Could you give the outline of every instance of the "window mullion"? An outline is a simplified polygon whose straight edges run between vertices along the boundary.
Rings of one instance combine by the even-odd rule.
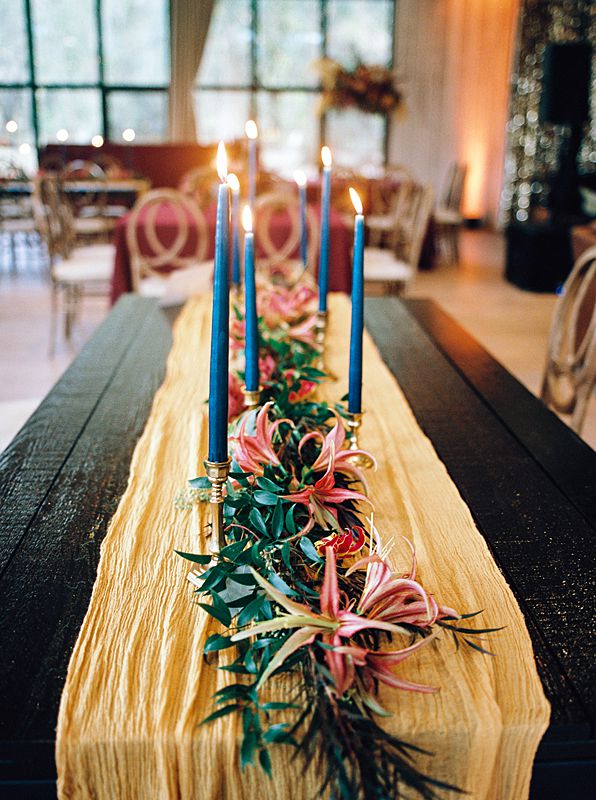
[[[31,0],[24,0],[25,6],[26,28],[27,39],[29,55],[29,74],[30,78],[29,83],[31,91],[31,105],[33,130],[36,147],[39,147],[39,130],[37,106],[37,88],[34,57],[34,48],[32,19]]]
[[[108,132],[109,132],[107,94],[105,83],[104,66],[103,29],[102,23],[101,6],[101,0],[95,0],[95,11],[97,40],[98,73],[99,87],[101,96],[102,118],[102,134],[105,141],[109,139]]]

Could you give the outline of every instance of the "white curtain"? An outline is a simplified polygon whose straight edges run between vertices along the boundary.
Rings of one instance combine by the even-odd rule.
[[[393,121],[390,142],[390,159],[408,165],[420,180],[432,182],[438,194],[443,186],[449,163],[453,161],[467,162],[468,168],[463,207],[465,215],[495,221],[502,183],[510,82],[516,29],[519,12],[519,0],[398,0],[396,20],[396,65],[403,80],[406,94],[407,116],[403,122]]]
[[[171,141],[195,142],[197,138],[193,97],[193,86],[203,53],[215,0],[171,0],[171,79],[169,99],[169,132]]]

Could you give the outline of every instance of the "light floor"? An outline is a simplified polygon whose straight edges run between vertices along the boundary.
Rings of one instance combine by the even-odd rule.
[[[499,234],[481,231],[465,231],[461,238],[461,263],[453,266],[442,264],[430,272],[420,272],[409,296],[431,298],[437,302],[465,328],[498,360],[535,394],[540,387],[551,318],[555,301],[555,296],[523,292],[503,280],[503,238]],[[54,357],[48,357],[50,292],[46,269],[41,259],[31,259],[22,254],[16,274],[10,274],[7,264],[0,264],[0,452],[67,367],[74,356],[109,311],[107,300],[91,299],[86,302],[83,315],[76,329],[72,349],[59,339]],[[593,399],[584,430],[584,437],[592,447],[596,447],[596,403]]]

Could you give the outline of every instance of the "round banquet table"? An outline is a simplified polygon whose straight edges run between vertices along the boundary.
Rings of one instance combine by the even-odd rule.
[[[353,242],[353,234],[352,229],[337,210],[330,208],[329,291],[351,292],[351,253]],[[118,221],[114,233],[115,257],[111,288],[111,299],[112,305],[124,293],[132,291],[132,278],[130,253],[126,236],[126,225],[130,215],[126,214]],[[164,205],[158,208],[155,225],[159,240],[165,246],[173,242],[177,229],[175,214],[170,206]],[[290,220],[287,214],[281,213],[273,216],[270,231],[272,240],[278,247],[286,240],[290,232]],[[205,259],[211,259],[214,255],[216,208],[214,203],[204,211],[208,229],[208,245]],[[152,251],[145,235],[143,216],[138,221],[139,246],[142,252],[150,254]],[[196,245],[197,230],[189,219],[190,231],[182,255],[192,253]],[[256,257],[265,255],[256,240]],[[312,204],[318,218],[320,215],[320,206]],[[299,258],[299,253],[297,247],[291,258]],[[165,267],[164,272],[170,271]]]

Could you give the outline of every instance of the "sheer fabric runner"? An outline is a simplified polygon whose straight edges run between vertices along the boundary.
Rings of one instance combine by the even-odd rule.
[[[173,501],[185,487],[185,480],[198,474],[206,451],[210,296],[190,300],[177,322],[167,373],[132,461],[129,483],[106,536],[90,605],[73,652],[60,707],[57,736],[59,798],[106,800],[193,798],[216,800],[313,798],[317,783],[317,773],[282,747],[274,748],[273,781],[255,769],[240,770],[238,757],[239,721],[232,715],[202,728],[197,725],[211,710],[211,695],[234,677],[203,662],[202,644],[219,625],[193,604],[192,586],[186,581],[188,566],[173,550],[206,551],[200,508],[178,511]],[[397,735],[435,754],[417,761],[427,773],[465,788],[475,800],[520,800],[527,797],[534,753],[549,721],[549,706],[543,694],[523,616],[455,486],[368,336],[365,341],[364,399],[367,410],[360,443],[376,455],[380,470],[370,476],[370,493],[375,505],[375,522],[385,542],[394,541],[391,559],[399,572],[409,565],[409,552],[401,537],[408,536],[416,546],[420,579],[437,599],[463,612],[485,609],[477,627],[507,626],[489,639],[493,658],[445,642],[426,648],[399,668],[405,678],[442,687],[436,696],[386,690],[380,700],[395,713],[386,724]],[[321,393],[333,403],[346,392],[348,364],[346,342],[350,313],[348,299],[332,295],[327,363],[340,382],[325,384]],[[288,687],[284,680],[277,680],[274,693],[282,695]]]

